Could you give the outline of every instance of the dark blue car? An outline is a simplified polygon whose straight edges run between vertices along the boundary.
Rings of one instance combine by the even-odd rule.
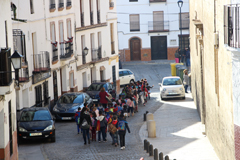
[[[116,98],[116,93],[114,85],[109,82],[94,82],[96,83],[92,83],[88,88],[86,92],[92,99],[93,101],[93,103],[98,103],[100,99],[99,97],[99,93],[102,87],[104,87],[106,92],[107,92],[112,95],[113,98]]]

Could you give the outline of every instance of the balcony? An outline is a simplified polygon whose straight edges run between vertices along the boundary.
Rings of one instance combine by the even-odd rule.
[[[97,23],[100,24],[101,23],[100,18],[100,11],[101,10],[97,11]]]
[[[115,42],[113,40],[111,43],[111,54],[115,54]]]
[[[168,32],[169,30],[169,21],[149,21],[148,24],[148,31],[149,33],[160,32]]]
[[[91,52],[92,50],[92,61],[94,62],[99,60],[102,59],[102,50],[101,52],[102,49],[101,48],[103,47],[99,46],[99,48],[94,48],[96,49],[92,48]]]
[[[67,0],[66,9],[70,9],[72,6],[72,1],[71,0]]]
[[[64,3],[63,2],[59,2],[58,9],[58,11],[62,11],[64,8]]]
[[[33,73],[46,72],[50,70],[51,69],[50,66],[49,56],[49,52],[45,51],[43,51],[39,54],[33,54],[33,56],[34,68]]]
[[[61,59],[62,60],[67,59],[71,57],[73,53],[73,45],[72,41],[69,41],[64,44],[62,43],[60,46],[61,50],[60,60]],[[65,44],[65,53],[64,50],[64,46]]]
[[[149,0],[150,3],[159,2],[166,2],[166,0]]]
[[[52,62],[54,62],[58,60],[58,49],[57,45],[53,44],[52,45],[52,54],[53,58],[52,56]]]
[[[179,21],[179,29],[189,29],[189,19],[184,19],[186,20],[182,20],[182,23],[181,25]],[[181,26],[182,25],[182,28]]]
[[[28,82],[29,80],[29,73],[28,68],[21,68],[19,71],[19,80],[20,84],[22,82]]]
[[[109,8],[113,8],[114,6],[114,2],[110,2],[109,4]]]
[[[82,27],[86,26],[84,24],[84,12],[82,12],[81,15],[81,27]]]
[[[90,24],[93,25],[94,24],[93,15],[93,11],[91,11],[90,14]]]

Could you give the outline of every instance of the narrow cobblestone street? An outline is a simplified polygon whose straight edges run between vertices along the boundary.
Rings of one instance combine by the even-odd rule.
[[[126,150],[120,150],[120,147],[115,147],[111,145],[111,139],[108,133],[107,138],[108,142],[104,143],[93,142],[89,145],[84,145],[82,135],[77,133],[77,128],[75,122],[56,122],[56,143],[51,143],[46,141],[42,142],[41,141],[29,142],[25,144],[19,146],[19,155],[20,160],[30,159],[25,153],[27,153],[28,148],[33,147],[39,146],[42,153],[44,159],[55,160],[61,159],[68,160],[80,159],[87,160],[95,160],[93,159],[102,160],[122,159],[131,160],[138,160],[143,156],[145,160],[152,159],[148,155],[143,149],[143,143],[140,138],[139,133],[140,128],[143,124],[143,114],[147,111],[154,113],[163,104],[156,100],[159,94],[152,94],[151,98],[148,102],[145,107],[141,105],[139,107],[139,112],[134,115],[134,117],[127,118],[131,132],[126,134]],[[146,65],[148,66],[140,65],[128,65],[123,68],[127,68],[133,71],[137,80],[140,80],[142,78],[147,78],[150,85],[155,85],[151,92],[159,92],[159,88],[157,85],[164,76],[168,76],[170,73],[170,67],[168,63],[163,65]]]

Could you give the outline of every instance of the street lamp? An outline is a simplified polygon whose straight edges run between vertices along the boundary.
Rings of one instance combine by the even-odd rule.
[[[83,50],[85,57],[88,53],[89,50],[86,46]]]
[[[177,2],[180,9],[180,50],[182,56],[182,24],[181,13],[181,9],[183,5],[183,1],[182,0],[178,0],[178,2]]]
[[[21,69],[22,64],[22,60],[23,56],[20,54],[15,50],[15,51],[11,57],[9,57],[11,60],[13,66],[15,70],[15,78],[17,82],[17,86],[19,86],[19,69]]]

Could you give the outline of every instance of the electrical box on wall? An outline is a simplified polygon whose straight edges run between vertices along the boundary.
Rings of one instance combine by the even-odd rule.
[[[214,46],[217,47],[218,47],[219,43],[219,36],[218,32],[215,32],[214,35]]]

